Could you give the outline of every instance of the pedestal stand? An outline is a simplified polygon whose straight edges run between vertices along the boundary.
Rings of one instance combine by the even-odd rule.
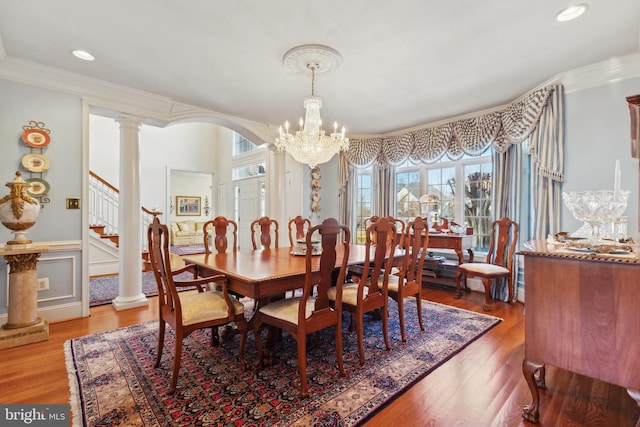
[[[48,322],[39,317],[37,307],[38,280],[37,275],[37,262],[42,252],[48,252],[48,245],[18,245],[14,247],[7,245],[0,249],[0,253],[9,265],[9,279],[8,320],[0,330],[0,349],[8,348],[47,340],[49,333]]]

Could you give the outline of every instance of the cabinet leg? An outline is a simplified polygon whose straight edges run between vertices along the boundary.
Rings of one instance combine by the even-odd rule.
[[[524,406],[522,413],[522,418],[527,421],[534,423],[538,423],[539,419],[539,394],[538,385],[539,383],[544,385],[544,377],[545,375],[544,364],[532,361],[525,358],[522,365],[523,374],[532,394],[532,403]],[[536,380],[536,371],[538,373],[538,377]]]
[[[640,390],[635,390],[627,389],[628,394],[634,399],[639,407],[640,407]],[[636,424],[636,427],[640,427],[640,418]]]

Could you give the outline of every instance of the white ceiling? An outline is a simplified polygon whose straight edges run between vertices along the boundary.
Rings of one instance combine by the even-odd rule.
[[[384,134],[506,104],[566,71],[639,52],[640,20],[640,0],[584,0],[590,7],[580,19],[562,24],[553,19],[558,11],[572,2],[563,0],[252,0],[120,0],[98,1],[76,0],[1,0],[0,5],[0,57],[24,60],[169,97],[176,101],[277,127],[286,119],[295,123],[303,113],[302,98],[310,94],[310,78],[290,74],[281,63],[285,51],[302,44],[328,45],[342,54],[343,63],[336,71],[318,76],[315,93],[323,99],[322,117],[326,124],[336,120],[352,134]],[[80,61],[70,54],[71,49],[86,49],[97,57],[93,62]]]

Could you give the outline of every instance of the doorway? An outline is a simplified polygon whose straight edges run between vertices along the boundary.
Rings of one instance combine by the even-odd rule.
[[[169,181],[167,185],[169,196],[167,213],[169,211],[168,222],[178,222],[185,219],[178,210],[177,197],[186,197],[197,198],[199,201],[199,211],[194,215],[189,215],[187,219],[202,222],[215,217],[217,213],[217,205],[214,192],[215,173],[207,172],[171,169],[167,175]]]
[[[252,249],[250,225],[256,219],[267,214],[266,199],[266,180],[262,177],[260,178],[252,178],[235,181],[234,183],[235,215],[234,213],[235,220],[238,224],[238,243],[239,249]]]

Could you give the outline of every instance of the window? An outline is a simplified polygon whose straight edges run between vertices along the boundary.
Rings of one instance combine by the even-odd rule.
[[[418,216],[425,217],[429,222],[443,218],[474,229],[473,247],[476,252],[487,252],[490,237],[489,230],[492,218],[491,192],[493,177],[491,153],[489,149],[484,155],[477,157],[466,156],[457,161],[452,161],[445,157],[436,163],[428,165],[414,163],[409,160],[396,168],[394,200],[396,217],[406,222]],[[364,237],[364,220],[373,213],[373,199],[372,184],[373,168],[357,171],[356,214],[357,218],[356,229],[356,242],[361,243]],[[420,197],[427,194],[431,195],[436,203],[420,205]]]
[[[427,178],[426,183],[426,194],[431,194],[436,196],[440,203],[436,203],[432,212],[437,212],[437,217],[429,219],[447,218],[450,219],[455,219],[456,197],[455,199],[456,189],[456,166],[446,167],[439,167],[435,166],[432,168],[428,168],[426,171]]]
[[[419,200],[420,196],[420,171],[416,169],[397,173],[396,176],[396,195],[397,213],[394,217],[401,219],[406,223],[408,219],[414,218],[420,214],[420,204]]]
[[[254,144],[248,139],[238,133],[234,132],[234,138],[233,155],[236,155],[252,151],[259,148]]]
[[[372,180],[371,169],[367,169],[357,174],[356,214],[356,232],[355,236],[352,236],[356,243],[364,243],[366,239],[365,232],[365,220],[372,215]]]
[[[464,188],[464,220],[466,225],[474,228],[474,249],[488,248],[490,243],[490,227],[492,220],[492,213],[491,194],[493,177],[492,168],[492,163],[485,163],[473,164],[464,166],[464,175],[465,179]]]
[[[232,178],[235,180],[244,178],[255,177],[260,176],[265,174],[265,161],[260,162],[256,163],[232,168]]]

